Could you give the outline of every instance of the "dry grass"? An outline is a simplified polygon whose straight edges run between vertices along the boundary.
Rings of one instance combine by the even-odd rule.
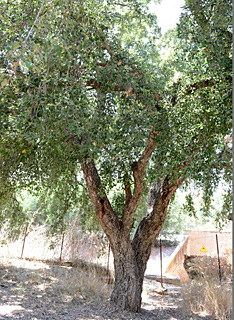
[[[226,284],[220,285],[211,281],[206,280],[202,282],[200,281],[193,282],[188,285],[184,285],[182,292],[184,307],[185,312],[199,314],[203,313],[215,317],[214,319],[223,320],[232,319],[232,297],[231,290],[230,286]]]
[[[1,300],[0,307],[0,318],[19,319],[25,320],[34,319],[42,319],[49,320],[56,319],[61,320],[84,319],[89,319],[88,314],[90,313],[89,306],[93,304],[96,306],[108,300],[112,285],[108,285],[101,275],[92,268],[92,270],[84,270],[78,266],[76,267],[64,266],[32,260],[23,260],[15,258],[3,259],[0,258],[0,278],[1,282],[0,291]],[[75,317],[78,312],[79,316]]]
[[[53,250],[48,249],[50,243],[46,237],[46,232],[45,228],[38,228],[32,231],[26,239],[24,254],[25,259],[21,260],[15,257],[19,257],[22,249],[22,239],[12,243],[0,247],[0,265],[7,267],[12,267],[16,266],[22,270],[31,270],[32,265],[39,265],[31,272],[19,281],[28,285],[28,288],[38,289],[43,291],[47,291],[53,295],[55,294],[60,296],[61,300],[65,302],[83,300],[101,300],[108,299],[110,295],[112,286],[107,283],[111,275],[107,273],[106,267],[106,263],[103,263],[103,267],[96,264],[98,253],[103,246],[99,245],[100,239],[97,239],[94,235],[90,236],[76,231],[75,236],[70,237],[71,232],[65,238],[65,244],[63,252],[63,258],[72,261],[72,266],[65,262],[59,263],[59,261],[55,261],[51,263],[46,263],[52,259],[58,260],[61,248],[61,241],[57,241]],[[24,271],[20,276],[24,277]]]
[[[172,294],[158,297],[154,291],[155,287],[155,282],[147,280],[147,286],[150,290],[150,295],[146,294],[143,305],[144,309],[141,314],[135,314],[119,310],[116,306],[110,305],[108,299],[111,286],[106,284],[100,277],[100,273],[92,270],[87,275],[87,271],[82,268],[76,267],[64,266],[32,260],[23,260],[12,258],[8,261],[0,261],[0,278],[1,282],[0,291],[1,300],[0,309],[0,319],[15,319],[30,320],[34,319],[49,320],[69,320],[88,319],[93,320],[98,319],[121,320],[150,320],[189,319],[182,317],[181,310],[178,306],[180,302],[176,294]],[[196,320],[201,319],[196,317]]]
[[[0,319],[3,315],[7,319],[16,319],[29,320],[33,319],[50,320],[100,319],[121,320],[157,320],[182,319],[186,320],[190,319],[203,320],[210,319],[190,314],[184,317],[182,312],[181,299],[178,288],[168,285],[168,295],[157,295],[155,292],[155,281],[151,281],[147,280],[144,284],[143,307],[144,309],[141,314],[134,314],[120,311],[115,307],[109,304],[108,298],[112,289],[104,280],[100,268],[94,268],[94,265],[77,262],[74,268],[64,261],[60,266],[59,262],[37,261],[32,259],[22,260],[14,258],[4,259],[0,259],[0,278],[1,282],[0,291],[1,300],[0,309]]]
[[[22,284],[22,293],[27,287],[27,290],[32,290],[47,291],[61,298],[62,300],[67,302],[77,298],[79,299],[92,301],[93,300],[99,300],[108,299],[111,293],[112,285],[108,284],[108,277],[106,273],[98,267],[97,269],[94,265],[83,262],[76,263],[76,267],[61,265],[58,262],[54,263],[45,263],[31,259],[27,260],[23,260],[11,258],[0,259],[1,268],[6,268],[8,275],[1,278],[7,281],[12,278],[14,278]]]
[[[184,308],[185,312],[190,313],[192,312],[197,314],[200,313],[206,314],[214,317],[214,319],[223,320],[232,319],[232,294],[231,281],[232,276],[231,274],[232,268],[229,262],[225,259],[221,259],[222,280],[220,284],[217,258],[207,257],[195,258],[185,264],[188,272],[193,279],[190,283],[185,284],[182,289],[182,293]]]
[[[87,272],[79,268],[67,267],[61,267],[55,266],[50,269],[50,277],[57,279],[53,286],[56,291],[66,300],[70,298],[74,299],[78,298],[91,300],[94,299],[107,299],[110,295],[111,287],[93,268]]]

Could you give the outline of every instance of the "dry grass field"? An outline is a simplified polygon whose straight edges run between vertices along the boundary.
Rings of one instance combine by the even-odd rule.
[[[38,254],[41,260],[35,258],[36,252],[31,253],[31,257],[24,259],[20,259],[18,254],[21,252],[22,241],[0,248],[0,320],[7,320],[92,320],[96,319],[101,320],[150,320],[216,320],[226,320],[231,319],[231,273],[230,252],[227,256],[226,263],[222,262],[222,270],[226,270],[223,276],[223,282],[220,286],[217,270],[217,265],[210,259],[213,270],[206,260],[203,266],[200,260],[197,264],[193,260],[189,268],[199,275],[183,286],[164,284],[167,289],[167,294],[163,295],[155,293],[160,284],[154,280],[145,279],[142,297],[142,312],[138,314],[122,312],[110,305],[109,300],[112,284],[108,284],[106,273],[102,273],[103,268],[96,268],[94,263],[87,262],[75,259],[73,264],[58,261],[58,249],[53,259],[51,252],[50,260],[42,260],[43,256]],[[29,247],[25,247],[25,255],[30,252]],[[29,242],[32,249],[33,242]],[[44,243],[41,238],[40,244]],[[65,248],[65,252],[69,249]]]
[[[184,285],[181,291],[184,305],[184,310],[190,313],[200,313],[205,310],[207,314],[212,315],[214,319],[223,320],[232,319],[232,260],[231,262],[232,254],[231,250],[227,250],[225,256],[221,257],[220,262],[220,272],[218,265],[217,257],[195,257],[186,262],[186,269],[192,281]]]

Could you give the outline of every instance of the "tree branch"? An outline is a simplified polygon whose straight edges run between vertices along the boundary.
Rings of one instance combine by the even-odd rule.
[[[86,82],[87,87],[91,87],[87,89],[89,90],[94,90],[92,89],[99,90],[104,90],[107,92],[111,91],[118,92],[124,92],[127,98],[131,96],[132,97],[141,102],[144,101],[144,98],[141,92],[136,92],[138,91],[134,90],[133,86],[130,84],[124,86],[120,85],[115,85],[112,87],[107,85],[107,83],[106,82],[104,86],[101,82],[99,82],[95,79],[91,79]],[[162,96],[158,93],[155,93],[153,98],[155,102],[155,106],[158,111],[160,110],[160,107],[158,103],[162,100]],[[102,63],[98,64],[101,65],[101,64]],[[121,66],[119,65],[118,65],[116,66]]]
[[[41,12],[42,9],[45,3],[45,0],[43,0],[41,4],[40,8],[34,21],[32,27],[31,25],[31,29],[29,31],[27,36],[25,40],[25,46],[26,44],[26,43],[31,34],[34,27],[36,23],[40,16]]]
[[[184,163],[178,167],[178,170],[174,170],[175,174],[174,176],[168,174],[163,181],[159,180],[154,183],[151,187],[149,192],[147,210],[147,216],[144,217],[140,223],[135,234],[132,244],[137,256],[140,258],[138,262],[140,265],[141,260],[148,259],[151,252],[152,246],[156,238],[159,234],[165,220],[169,203],[172,197],[185,180],[185,174],[180,171],[189,166],[191,160],[192,162],[193,155],[191,155],[190,160],[182,162]]]
[[[179,179],[175,182],[170,184],[170,176],[168,175],[163,182],[157,181],[151,188],[149,194],[148,211],[148,215],[143,218],[138,227],[133,240],[132,245],[134,249],[139,260],[138,263],[141,263],[141,260],[148,259],[151,252],[152,246],[162,227],[165,220],[168,206],[169,202],[173,195],[180,186],[184,180]]]
[[[208,27],[209,29],[209,35],[211,32],[210,27],[217,29],[215,30],[221,29],[222,31],[222,36],[226,36],[226,37],[229,41],[231,45],[232,41],[232,31],[231,33],[228,29],[220,28],[219,18],[218,20],[212,19],[212,15],[213,11],[219,10],[219,7],[216,3],[216,9],[214,3],[212,4],[212,8],[211,13],[209,17],[206,17],[204,9],[202,6],[202,2],[201,1],[187,0],[187,5],[199,27],[204,30],[204,29]],[[224,13],[221,9],[221,14],[225,14]]]
[[[202,89],[212,87],[216,85],[220,82],[220,80],[216,81],[215,81],[211,79],[204,79],[204,80],[190,84],[187,88],[185,92],[185,96],[193,94],[196,91],[200,89]],[[171,99],[172,105],[175,106],[178,100],[176,95],[173,95]],[[226,81],[232,83],[232,77],[226,77]]]
[[[99,176],[95,165],[93,160],[86,156],[84,160],[81,163],[81,167],[84,174],[85,179],[88,189],[91,200],[93,204],[96,215],[104,231],[107,235],[110,240],[118,235],[121,228],[121,224],[119,219],[117,215],[113,210],[105,192],[101,184],[101,181]]]
[[[134,164],[134,166],[138,165],[140,170],[141,169],[142,173],[147,164],[151,156],[151,155],[155,148],[156,144],[155,140],[154,139],[159,133],[159,131],[151,131],[148,138],[147,144],[141,156],[136,164]]]
[[[9,77],[8,82],[8,84],[11,84],[12,79],[17,73],[17,69],[21,60],[23,54],[23,50],[26,48],[27,42],[31,34],[33,29],[39,18],[41,13],[41,11],[44,5],[46,0],[43,0],[40,7],[36,17],[26,37],[21,49],[20,55],[16,62],[14,63],[14,67],[13,71]]]
[[[142,101],[142,97],[140,93],[137,93],[131,85],[125,86],[116,86],[112,87],[110,86],[106,86],[106,82],[104,87],[101,83],[94,79],[91,79],[86,83],[88,87],[91,87],[87,90],[100,90],[104,88],[105,86],[105,91],[124,92],[127,98],[131,96],[134,97],[139,101]],[[194,92],[200,89],[209,88],[207,87],[212,87],[219,83],[221,81],[215,81],[211,79],[204,79],[204,80],[197,82],[194,83],[188,86],[185,92],[185,96],[194,94]],[[154,101],[156,102],[155,106],[158,111],[160,111],[161,107],[157,104],[164,98],[158,93],[154,93]],[[175,106],[178,101],[177,96],[176,94],[171,97],[171,99],[172,105]],[[225,81],[232,82],[232,77],[227,77]]]
[[[134,189],[133,194],[130,198],[130,194],[128,191],[128,199],[126,196],[126,204],[123,215],[122,219],[124,231],[125,233],[129,233],[130,230],[132,225],[134,215],[139,203],[142,196],[143,190],[143,173],[146,166],[155,148],[156,144],[155,140],[154,139],[159,132],[157,131],[151,131],[149,135],[148,140],[146,146],[139,159],[139,160],[132,165],[134,181]]]
[[[126,206],[128,205],[132,197],[131,187],[130,182],[128,178],[124,179],[124,181],[125,194],[126,202]]]

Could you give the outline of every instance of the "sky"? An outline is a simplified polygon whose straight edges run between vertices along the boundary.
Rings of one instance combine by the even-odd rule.
[[[158,19],[158,25],[161,27],[162,33],[165,33],[167,30],[175,27],[177,22],[179,22],[179,18],[181,10],[181,8],[184,4],[186,0],[161,0],[161,3],[156,5],[153,3],[150,7],[152,11],[152,12],[156,14]]]

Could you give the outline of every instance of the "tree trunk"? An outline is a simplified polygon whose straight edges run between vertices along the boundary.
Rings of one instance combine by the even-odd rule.
[[[113,291],[111,295],[111,303],[117,306],[121,310],[127,310],[133,312],[139,312],[141,308],[141,297],[143,284],[144,274],[146,266],[147,261],[142,261],[139,265],[138,258],[134,250],[130,241],[125,241],[121,243],[118,241],[115,243],[113,248],[115,275],[115,281]]]
[[[167,207],[172,196],[181,184],[183,180],[179,178],[170,184],[170,176],[168,175],[164,180],[156,182],[150,191],[147,215],[143,218],[138,227],[133,240],[130,240],[130,233],[135,213],[142,195],[143,189],[143,172],[146,165],[155,146],[154,138],[158,132],[151,132],[147,144],[138,161],[133,164],[134,189],[132,194],[129,182],[126,178],[124,184],[126,196],[126,204],[122,218],[119,218],[115,211],[114,211],[102,185],[94,161],[87,156],[81,164],[86,182],[96,215],[100,223],[110,242],[114,258],[115,278],[114,288],[111,297],[111,302],[122,310],[127,310],[133,312],[139,312],[141,308],[141,296],[142,292],[144,275],[147,263],[150,256],[152,246],[161,229],[166,217]]]
[[[111,297],[111,302],[119,307],[120,309],[135,312],[139,312],[141,308],[141,297],[143,285],[144,275],[147,263],[150,256],[152,247],[164,223],[169,202],[172,196],[180,184],[168,185],[169,177],[168,177],[161,183],[155,183],[151,188],[149,193],[148,214],[141,222],[137,230],[132,242],[125,237],[124,228],[122,235],[118,238],[112,240],[111,244],[114,257],[115,275],[115,282],[113,291]]]

